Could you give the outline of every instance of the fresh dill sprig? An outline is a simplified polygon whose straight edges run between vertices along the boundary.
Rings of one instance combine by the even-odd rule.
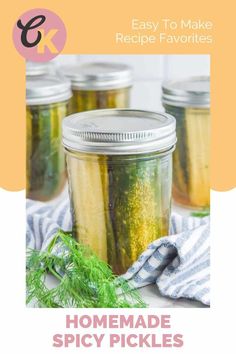
[[[203,209],[205,210],[191,212],[191,216],[196,217],[205,217],[210,215],[210,209]]]
[[[147,307],[136,290],[131,288],[129,284],[123,279],[114,275],[111,269],[106,263],[102,261],[86,246],[80,244],[73,238],[71,234],[59,230],[48,247],[46,251],[30,250],[27,255],[27,272],[26,276],[27,294],[27,304],[34,300],[39,307],[54,308],[67,308],[71,307],[84,308],[116,308]],[[50,290],[46,285],[45,280],[48,273],[51,273],[58,281],[58,285]]]

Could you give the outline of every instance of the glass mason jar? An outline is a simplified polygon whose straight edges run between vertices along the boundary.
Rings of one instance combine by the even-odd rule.
[[[187,207],[199,209],[209,208],[210,203],[210,175],[209,171],[210,153],[210,82],[209,77],[193,77],[188,79],[180,81],[172,81],[164,83],[162,99],[166,112],[176,117],[177,144],[173,157],[173,170],[174,174],[173,183],[173,195],[174,199],[177,203]]]
[[[52,64],[51,64],[47,62],[38,62],[26,61],[26,76],[35,76],[47,74],[52,70]]]
[[[112,63],[100,63],[88,63],[75,66],[66,67],[62,68],[63,73],[71,80],[73,95],[70,104],[70,113],[76,113],[89,110],[112,108],[129,108],[130,92],[132,81],[132,73],[130,67],[124,64]]]
[[[169,115],[135,110],[128,110],[110,109],[86,112],[67,117],[63,121],[63,143],[65,147],[74,235],[77,240],[90,246],[100,258],[109,263],[115,273],[122,274],[127,270],[152,241],[169,233],[169,227],[171,204],[172,170],[172,152],[176,143],[175,128],[175,119]]]
[[[44,201],[52,199],[60,193],[64,186],[66,178],[66,174],[64,150],[61,144],[61,124],[62,120],[68,113],[68,103],[71,96],[70,82],[63,78],[49,75],[38,75],[33,76],[28,76],[26,82],[26,104],[27,146],[27,154],[26,158],[27,162],[26,170],[27,170],[26,194],[28,198]]]

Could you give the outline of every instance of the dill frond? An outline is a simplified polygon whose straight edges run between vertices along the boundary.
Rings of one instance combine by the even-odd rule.
[[[91,307],[96,308],[119,308],[146,307],[138,292],[134,289],[123,279],[114,275],[109,265],[101,260],[93,253],[89,247],[78,243],[70,233],[59,230],[53,239],[46,251],[30,250],[27,255],[27,272],[26,276],[27,294],[27,302],[36,301],[39,307],[54,308],[87,308]],[[45,284],[45,280],[48,273],[50,273],[58,280],[58,284],[53,289],[49,289]]]

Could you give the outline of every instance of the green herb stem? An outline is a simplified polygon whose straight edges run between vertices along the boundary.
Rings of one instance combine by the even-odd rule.
[[[146,307],[138,292],[129,285],[124,279],[116,277],[112,272],[110,267],[106,263],[102,261],[86,246],[80,244],[73,239],[71,233],[66,233],[60,230],[55,236],[49,245],[46,251],[31,250],[28,254],[27,261],[27,274],[26,278],[27,284],[27,303],[35,300],[39,307],[106,307],[112,308],[123,307]],[[48,289],[44,280],[49,271],[58,281],[57,286],[52,289]]]

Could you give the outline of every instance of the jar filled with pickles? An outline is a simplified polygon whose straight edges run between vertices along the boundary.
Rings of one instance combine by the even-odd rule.
[[[174,172],[173,187],[173,195],[174,199],[177,203],[187,207],[199,209],[208,209],[210,204],[210,174],[209,170],[210,156],[210,78],[205,77],[193,77],[183,80],[177,80],[164,83],[162,88],[163,92],[162,99],[166,112],[173,115],[176,119],[177,129],[177,143],[175,152],[173,158],[173,168]]]
[[[112,108],[128,108],[130,99],[130,91],[132,84],[132,72],[129,66],[124,64],[114,63],[92,62],[94,63],[86,63],[79,65],[70,66],[62,68],[62,71],[65,76],[71,80],[73,95],[70,104],[70,113],[75,113],[90,110]]]
[[[89,245],[100,258],[109,263],[115,273],[122,274],[132,265],[151,242],[169,233],[171,205],[172,175],[172,153],[176,144],[175,119],[169,115],[137,110],[119,109],[108,109],[85,112],[71,115],[63,120],[63,144],[65,148],[68,174],[70,198],[73,222],[73,234],[78,241]]]
[[[26,194],[28,198],[44,201],[52,199],[58,195],[62,190],[65,184],[66,179],[65,158],[63,148],[61,144],[61,130],[62,120],[68,113],[68,104],[72,94],[69,80],[62,77],[46,74],[44,75],[30,75],[26,77],[26,114],[27,136],[27,154],[26,159],[27,163]]]

